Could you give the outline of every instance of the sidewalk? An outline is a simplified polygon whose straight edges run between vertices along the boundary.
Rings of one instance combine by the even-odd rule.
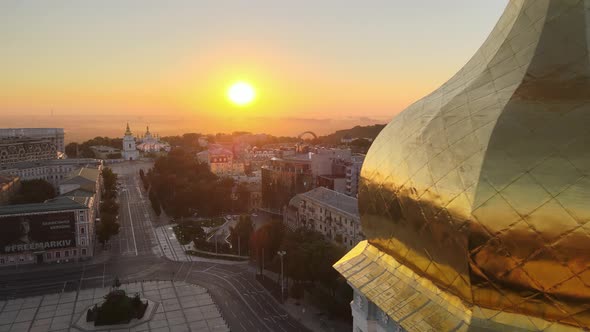
[[[307,296],[304,296],[304,298],[300,300],[289,298],[283,303],[279,303],[278,299],[276,303],[282,306],[293,318],[297,320],[307,328],[312,331],[317,332],[334,331],[332,332],[343,331],[348,331],[352,330],[352,325],[341,321],[329,319],[322,311],[309,302]],[[280,279],[280,275],[271,271],[265,270],[264,273],[265,278],[267,278],[275,282]],[[258,273],[259,269],[255,266],[250,265],[249,270],[254,273]],[[286,287],[285,291],[288,292],[289,287]],[[280,288],[280,280],[278,286]]]
[[[186,250],[190,250],[193,249],[192,244],[182,245],[179,242],[173,230],[175,223],[158,227],[155,230],[158,241],[164,255],[169,260],[181,262],[206,262],[231,265],[243,264],[247,264],[249,261],[233,261],[200,257],[186,254]]]
[[[310,330],[316,332],[335,331],[349,331],[353,326],[342,322],[328,319],[320,310],[316,308],[304,297],[304,299],[297,301],[293,299],[288,299],[283,305],[276,300],[276,305],[281,305],[290,315],[301,323]],[[186,254],[185,250],[192,249],[192,245],[181,245],[178,241],[173,230],[174,224],[162,226],[156,228],[156,233],[165,256],[169,259],[175,261],[183,261],[188,262],[199,261],[223,264],[247,264],[248,270],[254,274],[259,272],[257,266],[249,265],[249,261],[239,262],[204,258]],[[265,277],[275,282],[279,279],[279,274],[266,270],[264,272]]]
[[[146,317],[142,324],[130,328],[126,327],[115,331],[209,331],[224,332],[230,330],[218,307],[207,290],[199,286],[176,281],[152,281],[123,284],[120,289],[125,290],[129,294],[140,293],[142,297],[156,303],[155,312],[152,316]],[[104,296],[111,290],[107,288],[93,288],[80,290],[73,292],[57,293],[25,298],[12,299],[2,303],[0,307],[0,331],[79,331],[80,327],[75,327],[79,321],[85,322],[86,310],[95,304],[104,301]],[[100,331],[114,331],[108,325],[100,327]],[[95,330],[99,328],[92,326]]]
[[[89,259],[84,260],[59,263],[49,263],[37,264],[33,263],[27,264],[19,264],[3,266],[0,269],[0,276],[22,273],[23,271],[30,272],[38,272],[59,270],[64,268],[64,266],[68,267],[88,265],[95,265],[102,264],[110,260],[112,253],[108,250],[103,250],[101,245],[97,243],[95,250],[95,255]]]

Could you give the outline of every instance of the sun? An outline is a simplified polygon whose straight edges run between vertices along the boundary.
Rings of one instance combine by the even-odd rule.
[[[256,95],[255,90],[252,85],[246,82],[241,81],[235,83],[230,86],[227,92],[227,95],[230,101],[236,105],[241,106],[245,106],[251,103],[255,99]]]

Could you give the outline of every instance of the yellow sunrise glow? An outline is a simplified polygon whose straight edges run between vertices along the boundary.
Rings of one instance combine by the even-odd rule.
[[[234,104],[238,106],[245,106],[251,103],[256,97],[256,93],[254,87],[250,84],[246,82],[241,81],[235,83],[230,86],[227,92],[228,99]]]

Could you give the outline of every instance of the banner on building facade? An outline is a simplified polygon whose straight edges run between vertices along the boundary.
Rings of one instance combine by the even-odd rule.
[[[33,215],[0,217],[0,252],[6,254],[17,253],[31,251],[41,251],[62,248],[75,247],[75,216],[74,212],[60,212],[58,213],[52,213]]]

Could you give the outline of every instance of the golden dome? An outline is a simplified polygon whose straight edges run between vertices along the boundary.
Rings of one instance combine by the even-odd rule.
[[[390,122],[373,143],[362,168],[359,205],[363,230],[369,243],[445,292],[462,300],[465,305],[535,317],[576,327],[590,326],[590,13],[590,1],[542,0],[511,1],[491,34],[474,56],[457,74],[437,90],[409,107]]]

